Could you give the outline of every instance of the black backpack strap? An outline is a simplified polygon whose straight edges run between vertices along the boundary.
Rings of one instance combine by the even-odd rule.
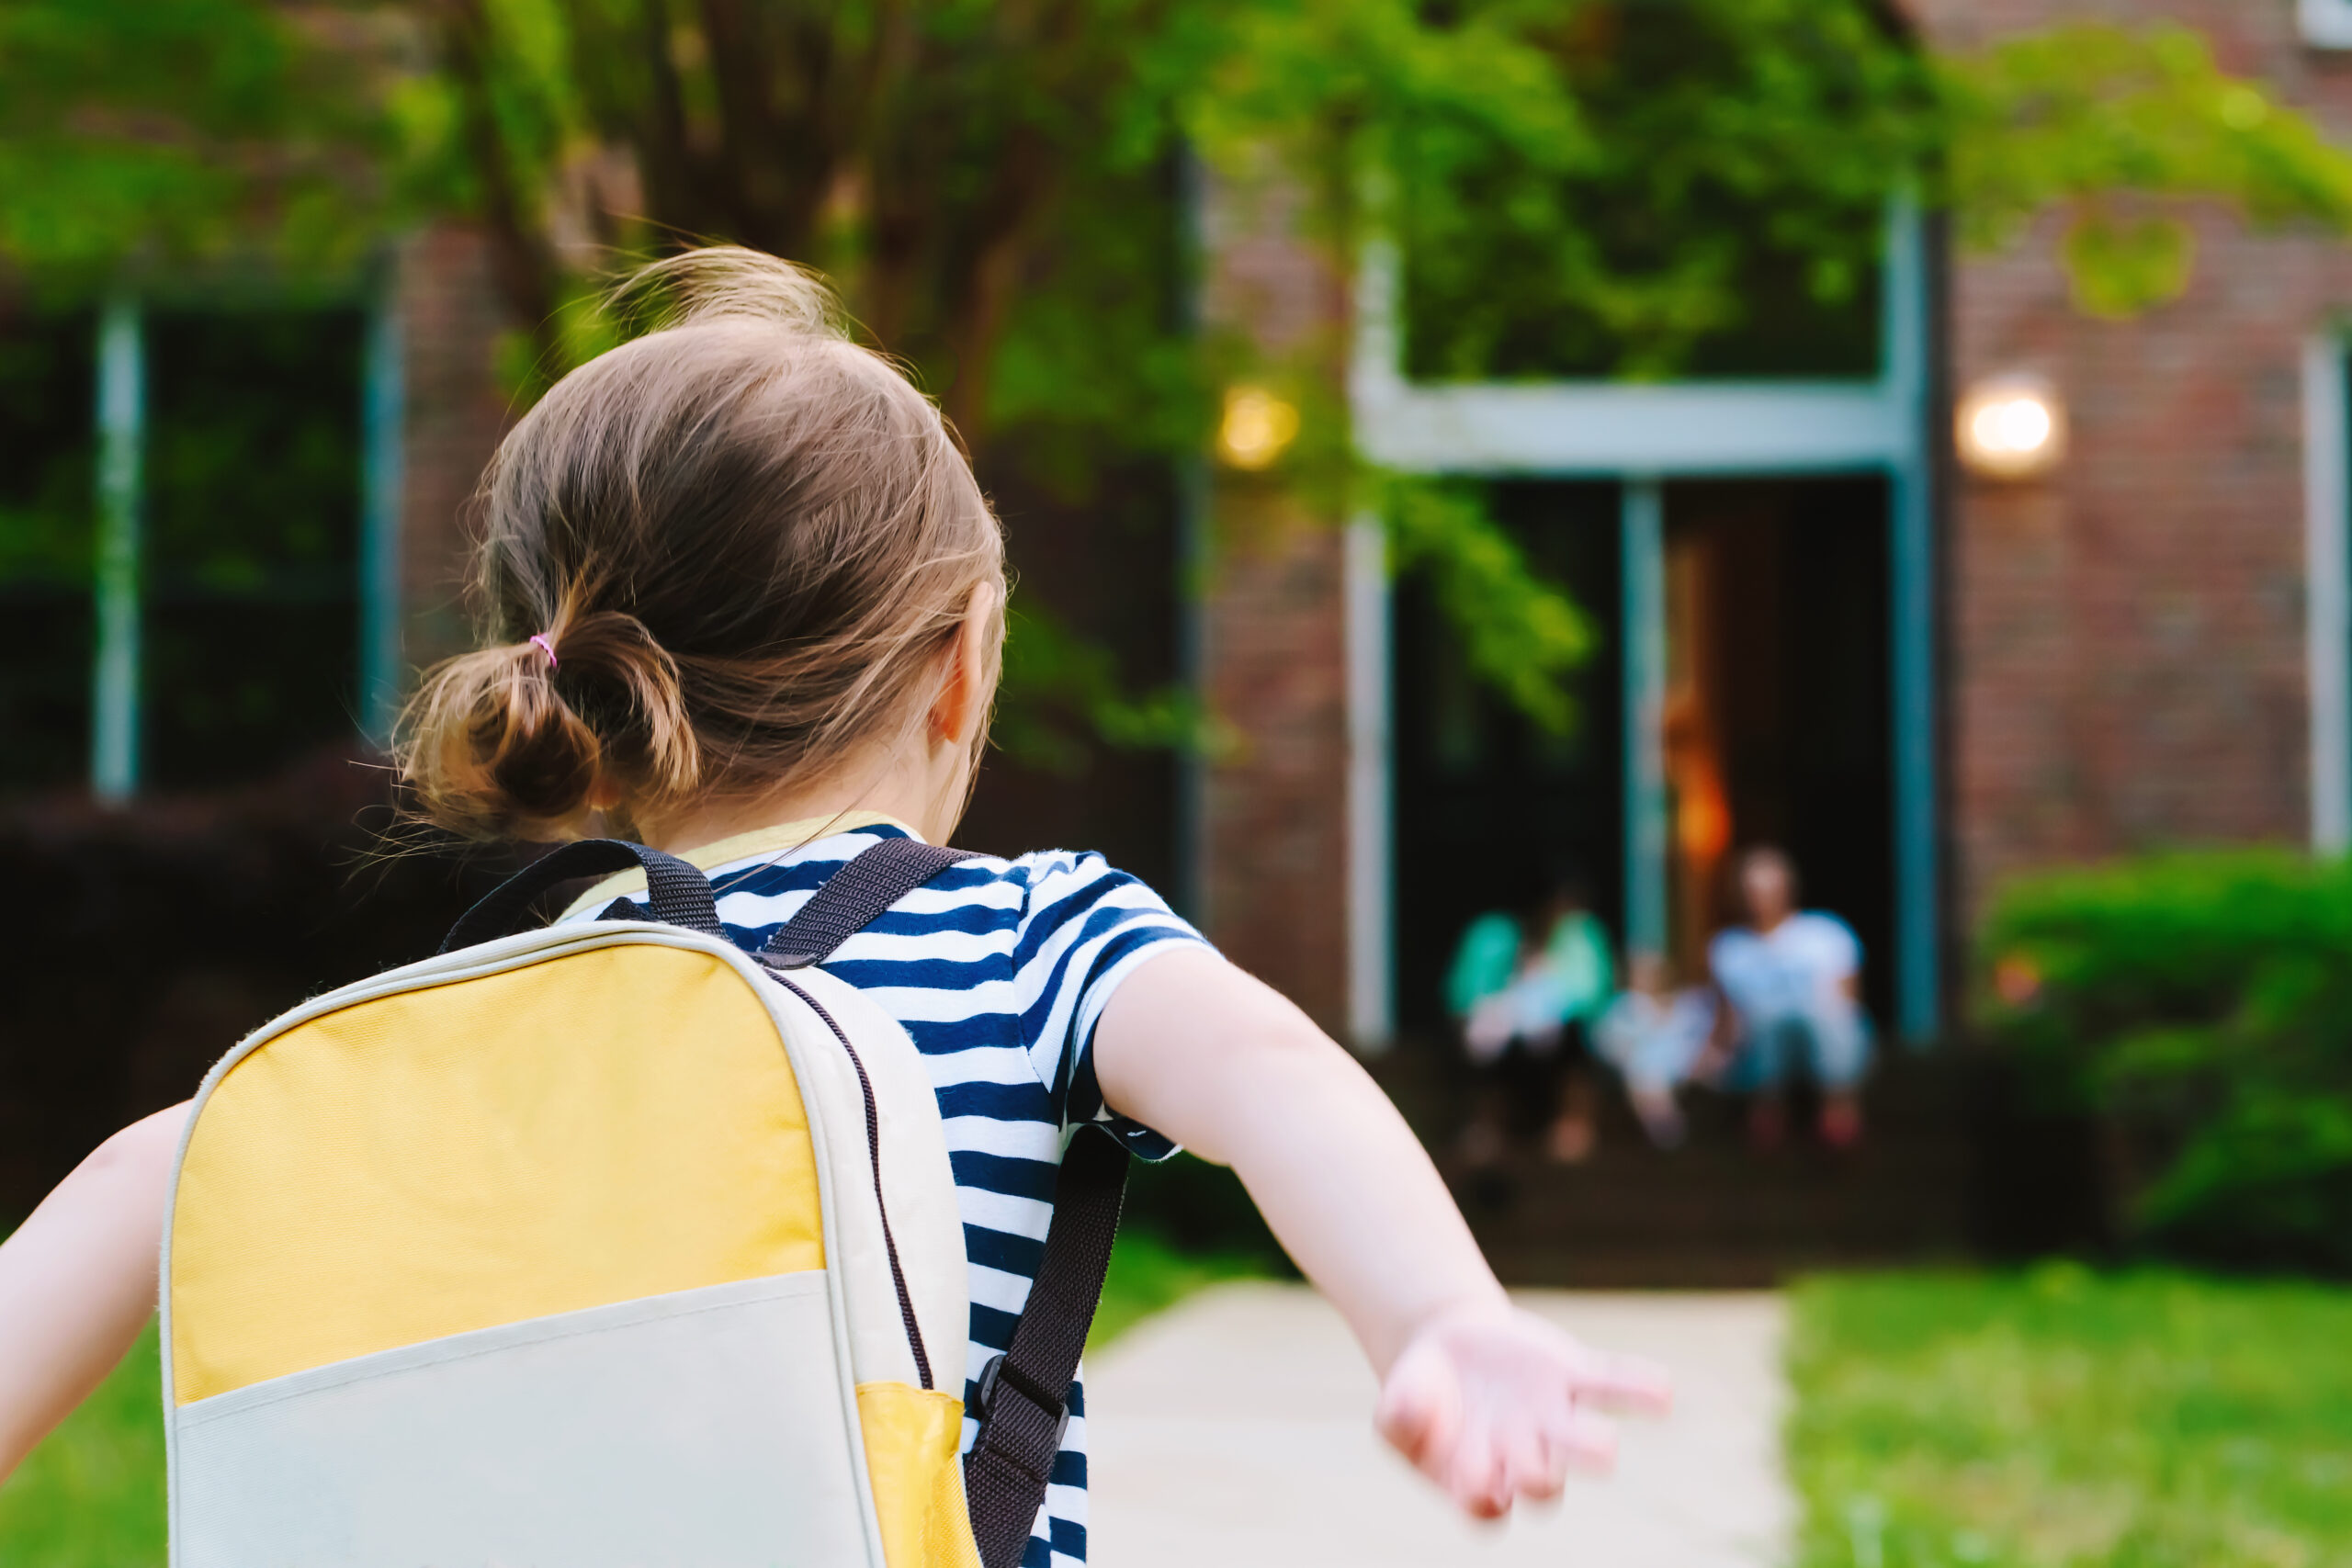
[[[762,961],[777,969],[800,968],[824,963],[843,943],[915,888],[924,885],[951,865],[974,857],[967,852],[933,845],[916,840],[893,838],[877,841],[847,863],[766,943],[759,955]]]
[[[1040,1268],[1006,1351],[985,1368],[974,1402],[979,1429],[964,1466],[968,1509],[984,1568],[1017,1568],[1042,1505],[1069,1416],[1068,1401],[1102,1292],[1119,1221],[1129,1157],[1124,1146],[1105,1130],[1080,1129],[1065,1152],[1056,1186],[1052,1219]]]
[[[723,938],[712,888],[702,872],[689,863],[658,850],[620,840],[600,839],[566,842],[524,868],[476,903],[455,924],[438,952],[445,953],[509,934],[521,927],[534,901],[560,883],[631,869],[642,869],[647,878],[650,919]]]
[[[987,1364],[974,1400],[979,1432],[964,1463],[967,1503],[984,1568],[1017,1568],[1045,1495],[1068,1420],[1068,1402],[1107,1270],[1124,1197],[1129,1156],[1114,1136],[1081,1129],[1066,1151],[1056,1184],[1054,1212],[1041,1265],[1006,1352]],[[906,838],[878,841],[847,863],[764,946],[760,958],[777,969],[792,969],[826,962],[849,937],[967,853]]]

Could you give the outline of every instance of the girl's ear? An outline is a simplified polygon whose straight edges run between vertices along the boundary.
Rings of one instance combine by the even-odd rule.
[[[995,634],[998,589],[994,583],[984,581],[974,585],[956,632],[947,649],[942,683],[930,716],[931,737],[937,743],[957,747],[967,744],[985,716],[992,694],[989,676],[991,665],[989,640]]]

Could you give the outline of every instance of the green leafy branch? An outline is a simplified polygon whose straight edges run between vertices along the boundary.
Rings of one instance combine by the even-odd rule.
[[[2135,209],[2134,199],[2168,203],[2191,198],[2223,201],[2256,223],[2275,226],[2301,220],[2339,234],[2352,233],[2352,156],[2260,84],[2221,70],[2201,35],[2170,25],[2141,29],[2086,22],[2003,41],[1975,55],[1943,60],[1938,69],[1946,147],[1943,193],[1968,240],[1988,249],[2008,244],[2038,215],[2055,207],[2072,214],[2063,250],[2079,308],[2103,317],[2126,317],[2177,298],[2190,283],[2195,257],[2194,232],[2177,212]]]
[[[1175,683],[1136,694],[1127,686],[1110,650],[1082,637],[1044,605],[1024,602],[1009,612],[1002,681],[993,737],[994,746],[1013,761],[1045,773],[1069,777],[1085,771],[1093,740],[1117,750],[1169,750],[1215,757],[1229,750],[1236,740],[1231,729],[1210,715],[1195,692]]]
[[[248,0],[22,0],[0,9],[0,257],[87,294],[135,265],[271,257],[342,265],[421,216],[462,212],[489,238],[497,282],[524,333],[509,364],[519,386],[560,371],[605,341],[579,301],[613,254],[679,236],[741,241],[829,268],[879,340],[920,367],[981,457],[1069,500],[1119,464],[1194,454],[1225,365],[1188,316],[1172,169],[1182,139],[1229,171],[1280,163],[1341,259],[1377,224],[1405,250],[1408,367],[1422,377],[1735,374],[1705,357],[1742,333],[1806,345],[1858,309],[1877,264],[1885,202],[1905,190],[1949,208],[1973,243],[2009,244],[2053,208],[2070,215],[2062,252],[2085,310],[2124,315],[2177,296],[2196,263],[2183,202],[2218,201],[2256,221],[2352,233],[2352,158],[2260,84],[2230,75],[2185,28],[2072,24],[1940,57],[1893,25],[1882,0],[1118,0],[1046,7],[966,0],[670,6],[656,0],[356,0],[303,7]],[[1427,571],[1482,676],[1546,728],[1573,720],[1562,678],[1594,644],[1589,623],[1529,565],[1466,485],[1354,473],[1341,486],[1376,491],[1399,568]],[[1113,744],[1199,744],[1207,720],[1169,701],[1124,695],[1114,667],[1040,615],[1015,631],[1006,733],[1035,693],[1039,737],[1091,730]],[[1301,453],[1348,447],[1346,411],[1302,397]],[[1867,327],[1817,373],[1850,374]]]
[[[392,149],[372,90],[392,39],[349,16],[305,15],[245,0],[80,0],[0,6],[0,256],[40,284],[81,293],[92,275],[110,279],[135,262],[158,277],[190,262],[261,260],[312,271],[345,268],[362,255],[386,214],[387,186],[378,173]]]
[[[1589,618],[1561,589],[1536,573],[1515,540],[1489,513],[1476,485],[1380,471],[1371,475],[1396,568],[1425,570],[1442,611],[1462,637],[1469,667],[1544,731],[1559,736],[1572,729],[1578,716],[1566,678],[1584,664],[1598,646],[1599,636]]]

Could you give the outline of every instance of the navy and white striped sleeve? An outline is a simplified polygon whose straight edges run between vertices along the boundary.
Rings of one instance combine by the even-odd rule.
[[[1024,856],[1013,864],[1025,888],[1013,959],[1022,1039],[1041,1080],[1052,1090],[1057,1113],[1065,1129],[1091,1122],[1105,1124],[1140,1158],[1160,1160],[1176,1152],[1172,1142],[1139,1123],[1111,1112],[1103,1103],[1093,1066],[1093,1034],[1100,1015],[1120,982],[1170,942],[1206,946],[1204,940],[1142,881],[1112,868],[1100,854],[1046,852]]]

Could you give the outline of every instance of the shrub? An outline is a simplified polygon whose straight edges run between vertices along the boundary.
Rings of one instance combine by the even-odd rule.
[[[0,1229],[4,1229],[108,1132],[190,1093],[211,1063],[247,1031],[314,993],[431,953],[453,919],[511,863],[504,856],[381,855],[389,797],[381,767],[327,752],[270,780],[213,795],[145,798],[122,810],[104,810],[74,795],[0,803],[0,983],[9,999],[0,1035]]]
[[[2163,854],[2099,867],[2043,873],[2013,884],[1996,902],[1979,948],[1988,960],[1983,1016],[2047,1099],[2098,1113],[2107,1126],[2124,1233],[2139,1244],[2213,1261],[2352,1271],[2352,864],[2261,850]]]

